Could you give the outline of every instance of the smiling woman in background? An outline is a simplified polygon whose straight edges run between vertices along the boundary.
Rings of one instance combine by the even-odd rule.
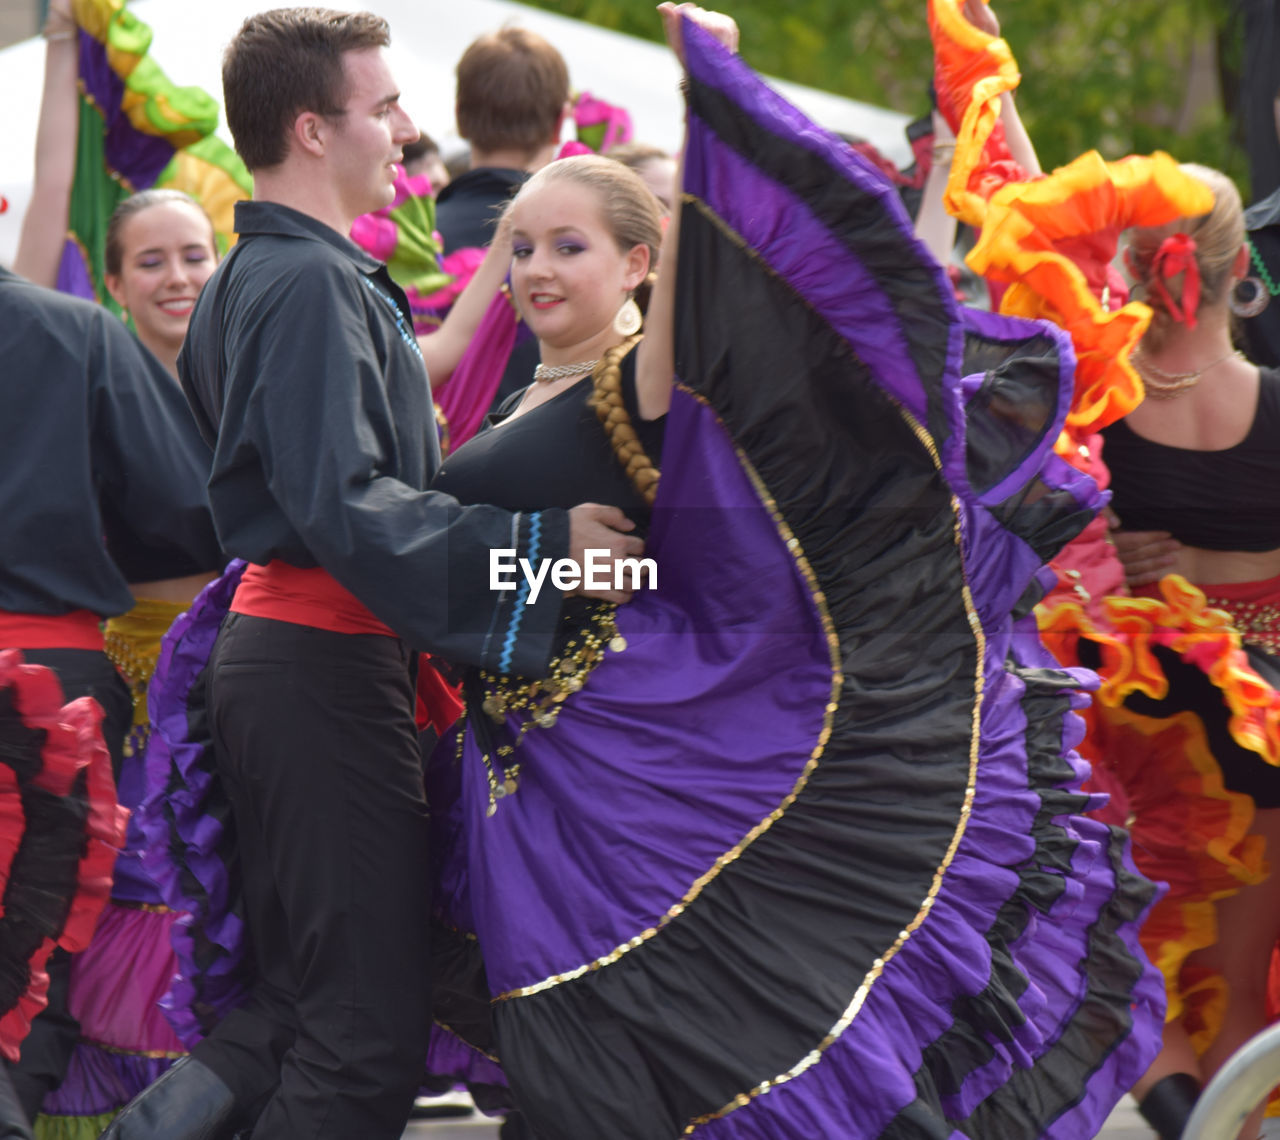
[[[144,190],[124,200],[113,212],[107,227],[105,254],[105,282],[114,300],[132,319],[139,340],[176,379],[176,362],[196,299],[216,267],[218,258],[212,223],[199,204],[179,190]]]

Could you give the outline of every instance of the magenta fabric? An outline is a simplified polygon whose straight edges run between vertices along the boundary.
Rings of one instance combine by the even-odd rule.
[[[494,297],[456,370],[443,386],[435,390],[434,397],[447,425],[449,447],[452,451],[472,437],[482,426],[492,404],[515,342],[518,319],[509,298],[501,292]]]
[[[69,1003],[70,1010],[80,1023],[82,1035],[91,1042],[130,1052],[170,1052],[178,1055],[185,1051],[163,1016],[158,1003],[168,989],[177,970],[177,961],[170,942],[170,929],[178,916],[174,911],[158,913],[108,903],[89,947],[73,959]]]

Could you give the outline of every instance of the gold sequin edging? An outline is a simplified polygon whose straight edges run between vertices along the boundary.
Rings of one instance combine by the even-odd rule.
[[[977,655],[967,783],[959,820],[948,848],[934,875],[929,892],[911,922],[901,931],[892,946],[874,961],[847,1007],[820,1042],[791,1069],[744,1092],[717,1111],[693,1118],[682,1134],[688,1135],[704,1124],[723,1117],[773,1089],[797,1077],[817,1063],[828,1048],[844,1034],[863,1007],[872,985],[883,975],[884,970],[928,916],[967,829],[976,792],[980,739],[980,721],[983,698],[986,640],[965,570],[962,526],[958,499],[953,494],[950,499],[954,522],[954,540],[963,580],[962,597],[968,623],[976,641]],[[686,193],[681,197],[758,264],[766,273],[782,282],[811,312],[826,322],[807,299],[800,296],[732,227],[703,201]],[[937,471],[942,471],[941,457],[935,440],[924,426],[898,400],[885,393],[930,457]]]
[[[735,443],[735,453],[794,560],[810,591],[827,643],[832,679],[818,740],[792,789],[775,809],[747,833],[735,847],[720,856],[709,870],[694,882],[678,903],[673,904],[656,924],[596,960],[529,986],[510,990],[493,997],[493,1003],[531,996],[615,963],[631,950],[640,947],[680,915],[725,868],[734,861],[784,814],[804,788],[826,748],[844,682],[838,640],[821,588],[797,538],[783,518],[774,500],[747,457]],[[710,408],[705,398],[680,384],[680,389]]]

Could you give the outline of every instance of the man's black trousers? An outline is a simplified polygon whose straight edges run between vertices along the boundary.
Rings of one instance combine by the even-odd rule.
[[[246,1004],[226,1018],[193,1053],[228,1085],[250,1117],[266,1102],[252,1135],[259,1139],[399,1140],[422,1077],[430,1026],[428,958],[428,833],[421,760],[414,723],[413,655],[402,642],[386,636],[339,633],[233,613],[224,620],[206,675],[210,722],[220,776],[231,798],[241,862],[246,921],[259,977]]]

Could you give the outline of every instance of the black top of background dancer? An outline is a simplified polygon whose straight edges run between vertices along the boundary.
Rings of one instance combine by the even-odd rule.
[[[4,360],[4,383],[0,385],[0,455],[5,465],[0,480],[0,611],[54,616],[83,608],[106,618],[126,612],[135,603],[126,583],[181,576],[221,568],[222,561],[204,492],[211,459],[175,382],[114,316],[99,305],[39,287],[0,267],[0,360]]]
[[[1265,267],[1272,282],[1280,281],[1280,188],[1267,197],[1253,204],[1244,214],[1248,239]],[[1260,366],[1280,367],[1280,300],[1271,295],[1267,306],[1256,316],[1238,320],[1244,348],[1249,359]],[[1248,275],[1262,280],[1252,251]],[[1264,281],[1263,288],[1271,291]]]
[[[437,197],[436,226],[443,240],[446,254],[467,247],[485,247],[491,243],[502,208],[530,176],[525,170],[491,167],[478,167],[464,173],[441,189]]]
[[[511,168],[479,167],[464,173],[444,187],[438,194],[436,224],[447,254],[466,247],[486,247],[491,243],[503,208],[529,178],[529,172]],[[511,394],[528,384],[540,359],[540,352],[536,341],[522,323],[490,409],[496,413]]]
[[[1254,421],[1246,437],[1232,448],[1207,451],[1168,446],[1137,435],[1123,419],[1104,430],[1104,457],[1112,476],[1112,507],[1126,530],[1166,531],[1181,543],[1208,550],[1265,551],[1280,548],[1280,450],[1275,446],[1280,433],[1280,372],[1261,367],[1258,401]]]
[[[568,515],[559,509],[515,514],[489,506],[463,507],[445,494],[426,490],[441,461],[429,386],[405,296],[381,264],[321,221],[277,203],[241,202],[235,207],[239,241],[207,284],[197,303],[178,367],[202,434],[216,449],[208,493],[217,529],[228,553],[262,565],[276,558],[301,568],[322,566],[410,644],[460,662],[494,668],[504,658],[527,677],[544,675],[562,598],[555,590],[516,611],[514,593],[489,590],[489,549],[512,548],[533,560],[565,557],[568,547]]]

